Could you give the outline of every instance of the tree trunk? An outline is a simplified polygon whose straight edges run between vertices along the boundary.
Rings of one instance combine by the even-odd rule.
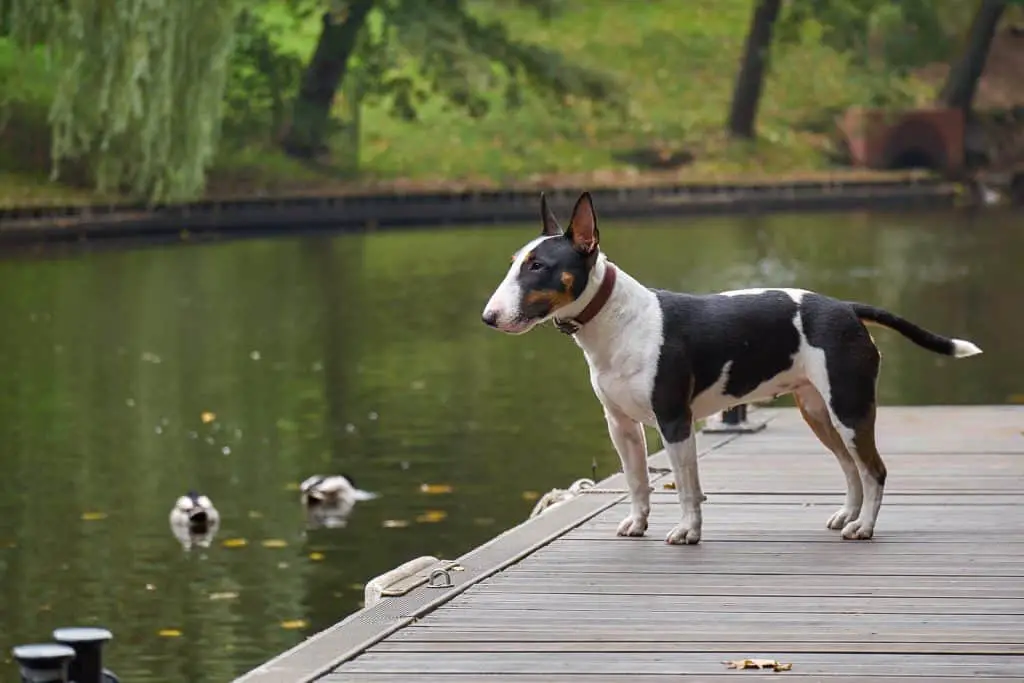
[[[781,0],[758,0],[747,37],[744,53],[735,85],[732,103],[727,126],[729,134],[734,137],[754,138],[754,126],[770,49],[774,24],[780,10]]]
[[[374,4],[374,0],[357,0],[349,4],[347,13],[338,21],[329,13],[323,14],[323,28],[315,51],[303,75],[300,89],[295,101],[289,130],[283,142],[284,151],[292,156],[308,159],[313,157],[325,148],[331,109],[336,93],[344,78],[360,32]]]
[[[956,63],[952,65],[939,97],[939,102],[948,107],[969,111],[976,91],[978,82],[984,70],[991,44],[999,21],[1008,4],[1004,0],[981,0],[969,30],[968,41],[965,51]]]

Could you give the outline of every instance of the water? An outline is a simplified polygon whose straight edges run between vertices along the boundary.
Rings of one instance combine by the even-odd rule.
[[[0,262],[0,648],[47,638],[54,626],[98,624],[115,632],[107,663],[126,681],[222,683],[357,609],[364,581],[420,554],[456,557],[527,517],[531,495],[590,475],[593,458],[602,477],[618,467],[580,352],[551,326],[522,337],[504,337],[479,323],[480,309],[506,269],[509,255],[539,229],[528,227],[285,239],[10,258]],[[602,222],[603,245],[621,267],[654,286],[700,291],[766,285],[796,285],[884,306],[942,333],[970,338],[986,351],[981,357],[953,362],[925,352],[887,331],[874,332],[884,357],[880,391],[883,404],[996,403],[1024,400],[1023,225],[1019,214],[934,214],[699,218],[672,223]],[[305,532],[295,485],[309,474],[345,472],[381,498],[358,505],[346,528]],[[166,517],[175,498],[192,486],[209,494],[222,512],[223,525],[210,550],[185,554],[171,535]],[[451,486],[450,493],[422,493],[421,484]]]

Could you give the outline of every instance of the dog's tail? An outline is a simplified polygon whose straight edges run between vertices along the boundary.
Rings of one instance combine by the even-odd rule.
[[[856,302],[848,302],[859,319],[871,321],[896,331],[919,346],[936,353],[957,358],[967,357],[981,354],[982,350],[970,341],[946,337],[936,334],[890,312],[880,308]]]

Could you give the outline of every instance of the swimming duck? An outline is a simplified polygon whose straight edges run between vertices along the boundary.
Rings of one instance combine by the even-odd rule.
[[[301,499],[307,518],[307,524],[310,529],[323,527],[332,528],[341,528],[347,526],[347,521],[357,502],[376,498],[377,494],[357,489],[351,477],[346,475],[338,475],[330,476],[316,475],[308,478],[300,485]]]
[[[320,505],[334,505],[346,502],[353,502],[369,500],[376,498],[377,494],[356,488],[354,481],[350,476],[342,474],[330,476],[315,475],[308,478],[300,484],[300,491],[303,504],[308,507],[314,507]]]
[[[169,515],[170,525],[175,536],[187,550],[194,544],[203,547],[208,547],[219,526],[220,517],[210,498],[194,491],[190,491],[177,499]]]

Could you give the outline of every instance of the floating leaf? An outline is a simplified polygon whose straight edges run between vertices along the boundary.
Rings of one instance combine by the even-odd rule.
[[[531,491],[523,491],[521,495],[522,495],[523,500],[528,501],[533,501],[537,500],[541,495],[535,491]]]
[[[308,623],[305,619],[296,619],[294,620],[289,620],[283,621],[279,624],[282,628],[291,630],[296,629],[300,629],[306,627]]]
[[[453,486],[446,484],[429,484],[425,483],[420,486],[420,492],[427,494],[445,494],[453,492]]]
[[[409,526],[409,520],[386,520],[381,524],[385,528],[404,528]]]
[[[323,553],[317,552],[311,552],[309,555],[309,559],[313,561],[322,561],[325,557]]]
[[[281,539],[266,539],[261,542],[262,546],[266,548],[283,548],[287,546],[287,542]]]
[[[230,539],[225,539],[223,542],[223,546],[228,548],[232,548],[245,547],[248,543],[246,539],[242,538],[234,538]]]
[[[183,634],[180,630],[176,629],[162,629],[158,632],[158,636],[171,638],[172,637],[179,637]]]
[[[781,663],[776,660],[768,659],[744,659],[740,660],[724,661],[728,668],[733,669],[769,669],[775,671],[788,671],[792,669],[792,664],[788,663]]]
[[[82,513],[81,518],[85,521],[96,521],[106,519],[108,515],[104,512],[96,511],[91,511]]]
[[[201,420],[204,424],[208,424],[216,419],[216,414],[212,412],[208,411],[203,411],[200,416]]]
[[[419,523],[434,523],[442,521],[447,517],[447,513],[442,510],[428,510],[416,517],[416,521]]]
[[[218,592],[212,593],[208,596],[210,600],[230,600],[238,598],[239,594],[236,592]]]

